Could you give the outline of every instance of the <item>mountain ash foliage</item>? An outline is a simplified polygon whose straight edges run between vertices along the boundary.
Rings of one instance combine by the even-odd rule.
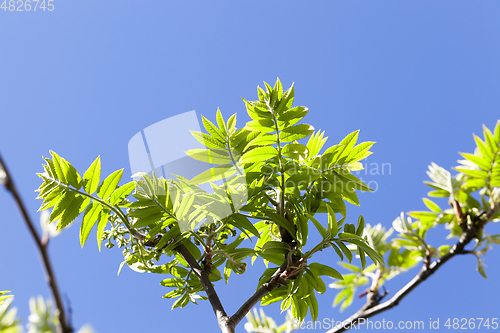
[[[382,255],[387,254],[387,267],[378,267],[371,265],[364,269],[357,266],[344,263],[340,263],[351,272],[341,281],[332,283],[331,287],[341,289],[334,301],[334,306],[342,302],[341,309],[345,308],[351,304],[358,287],[371,283],[369,289],[377,293],[385,281],[422,262],[424,266],[429,267],[432,261],[447,256],[454,246],[446,244],[434,246],[426,240],[427,233],[432,229],[443,224],[449,231],[448,239],[460,239],[471,227],[478,230],[473,234],[475,243],[473,249],[464,251],[478,257],[477,271],[486,278],[482,256],[495,244],[500,244],[500,234],[492,235],[483,231],[487,222],[500,222],[500,121],[498,121],[493,134],[488,128],[484,126],[484,140],[474,135],[477,147],[474,153],[462,153],[463,160],[458,161],[460,165],[454,168],[459,172],[452,176],[450,172],[434,163],[430,165],[427,174],[431,180],[424,182],[432,188],[428,195],[435,198],[447,198],[444,203],[450,206],[444,210],[437,203],[429,198],[422,198],[429,211],[411,211],[406,218],[403,213],[393,223],[393,229],[387,230],[380,225],[365,228],[364,235],[371,247]],[[397,238],[388,239],[394,230],[398,233]]]
[[[365,223],[361,215],[354,224],[347,222],[345,201],[359,206],[356,190],[370,191],[369,187],[350,172],[362,168],[359,161],[370,155],[371,142],[356,143],[359,131],[347,135],[339,144],[324,148],[327,139],[322,132],[303,122],[309,110],[302,106],[293,106],[294,87],[284,91],[278,79],[273,88],[265,82],[265,89],[258,87],[258,101],[244,101],[250,120],[243,128],[236,128],[236,113],[226,121],[218,110],[215,123],[203,118],[206,133],[192,132],[206,149],[185,152],[195,159],[218,165],[191,179],[179,177],[167,180],[151,174],[134,175],[137,180],[120,185],[123,169],[114,172],[106,177],[101,177],[101,162],[99,156],[81,176],[69,162],[54,152],[45,161],[44,172],[39,174],[43,182],[37,191],[42,202],[40,210],[51,209],[50,221],[57,223],[58,231],[72,223],[81,215],[80,242],[84,246],[91,231],[95,226],[99,250],[103,240],[108,248],[117,245],[123,249],[125,263],[136,271],[166,274],[161,284],[172,289],[163,297],[176,298],[173,308],[186,306],[190,302],[206,298],[203,287],[180,248],[185,249],[202,268],[210,271],[210,281],[228,280],[232,273],[243,274],[249,261],[261,257],[269,267],[256,284],[257,288],[270,279],[279,271],[280,285],[261,299],[263,305],[281,301],[282,310],[290,308],[295,319],[303,320],[309,311],[315,320],[318,314],[316,294],[325,292],[326,288],[322,275],[344,280],[343,276],[328,263],[314,262],[314,254],[327,248],[339,257],[350,261],[357,254],[364,270],[367,256],[379,267],[384,267],[383,259],[363,235]],[[309,228],[316,228],[322,238],[319,243],[308,243]],[[248,192],[246,203],[233,202],[233,193]],[[232,210],[225,216],[218,215],[221,205]],[[214,192],[208,193],[200,185],[209,183]],[[324,223],[317,219],[319,213],[326,213]],[[190,226],[186,232],[180,229],[186,222]]]

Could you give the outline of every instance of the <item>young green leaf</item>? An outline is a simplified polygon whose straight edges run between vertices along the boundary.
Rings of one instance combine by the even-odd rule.
[[[64,211],[61,216],[56,230],[58,231],[67,226],[74,221],[75,218],[79,215],[82,208],[82,204],[85,204],[85,199],[81,196],[72,196],[70,200],[66,204]]]
[[[312,263],[308,265],[312,273],[317,276],[322,275],[324,275],[332,277],[336,279],[343,280],[343,276],[336,270],[328,266],[318,263]]]
[[[365,228],[365,223],[364,219],[362,215],[360,215],[358,219],[358,223],[357,227],[355,231],[356,235],[361,237],[363,236],[364,226]]]
[[[99,251],[101,251],[101,243],[103,236],[104,230],[108,222],[110,212],[109,210],[105,208],[106,209],[101,210],[98,220],[97,239]]]
[[[100,160],[100,156],[98,156],[84,174],[83,179],[83,183],[84,189],[88,194],[92,194],[97,190],[100,180],[101,164]]]
[[[115,191],[113,193],[111,196],[110,200],[110,204],[113,205],[119,204],[123,200],[130,195],[135,188],[135,181],[131,181],[131,182],[125,184],[120,187]]]
[[[264,147],[258,147],[247,152],[241,157],[241,162],[244,163],[250,163],[266,161],[275,157],[278,155],[278,151],[274,147],[270,146],[266,146]]]
[[[100,186],[97,191],[97,194],[100,198],[105,200],[108,199],[115,190],[118,184],[121,179],[123,173],[123,169],[119,169],[111,174],[104,180]]]
[[[331,237],[335,237],[338,233],[338,227],[335,214],[333,210],[330,206],[331,205],[327,205],[328,215],[328,230],[330,233]]]
[[[203,115],[202,117],[202,121],[204,125],[205,128],[210,135],[216,139],[222,142],[226,142],[225,136],[222,133],[215,125],[206,118]]]
[[[279,136],[280,142],[292,142],[307,137],[314,132],[314,127],[310,125],[306,124],[297,124],[299,125],[295,125],[288,127],[284,128],[280,133]]]
[[[227,130],[225,122],[219,108],[217,109],[216,118],[219,129],[224,136],[225,138],[227,135]]]
[[[248,218],[238,213],[236,213],[231,215],[231,220],[228,222],[238,227],[248,231],[250,232],[258,238],[260,238],[260,235],[258,231],[255,227],[248,219]]]
[[[82,249],[86,241],[91,230],[97,221],[99,217],[102,210],[102,205],[96,202],[92,202],[87,208],[84,215],[80,231],[80,240]]]
[[[63,167],[63,164],[59,155],[56,153],[52,151],[50,151],[50,153],[52,156],[54,169],[56,173],[57,177],[58,180],[65,184],[69,184],[68,183],[66,179]]]
[[[441,208],[435,203],[429,199],[425,198],[423,198],[423,200],[426,206],[432,211],[439,214],[440,213],[442,212]]]

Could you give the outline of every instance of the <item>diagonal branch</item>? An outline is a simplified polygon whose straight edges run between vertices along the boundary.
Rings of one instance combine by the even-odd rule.
[[[260,301],[263,297],[279,285],[280,281],[281,275],[287,268],[287,262],[286,260],[267,282],[266,282],[240,307],[233,316],[229,317],[226,313],[222,304],[216,292],[214,287],[209,279],[209,267],[202,268],[184,245],[180,245],[175,249],[190,266],[202,285],[212,306],[214,312],[217,318],[220,328],[223,333],[234,333],[236,325],[240,322],[256,303]]]
[[[449,260],[457,255],[467,253],[463,248],[472,241],[477,235],[479,231],[483,228],[486,221],[482,221],[479,219],[472,225],[467,225],[462,235],[459,240],[448,253],[435,261],[430,265],[424,265],[418,274],[392,297],[391,299],[381,304],[372,304],[362,307],[360,310],[337,326],[326,332],[327,333],[334,333],[343,332],[354,327],[360,320],[369,318],[398,305],[400,301],[414,289],[423,282],[445,263]]]
[[[209,278],[209,270],[205,269],[202,269],[198,263],[189,251],[184,245],[178,245],[175,249],[183,258],[190,266],[202,285],[212,306],[214,312],[217,318],[220,328],[223,333],[230,333],[234,332],[234,327],[232,330],[228,325],[229,318],[226,313],[222,304]]]
[[[13,196],[15,201],[21,212],[23,218],[34,240],[40,254],[42,258],[42,262],[45,269],[45,276],[53,295],[58,312],[59,320],[61,324],[62,333],[70,333],[74,331],[71,325],[67,319],[61,296],[52,266],[48,253],[48,238],[41,239],[29,215],[10,174],[1,156],[0,157],[0,170],[3,170],[5,174],[2,181],[4,183],[5,187]]]
[[[273,275],[270,279],[266,282],[245,302],[236,312],[229,320],[229,324],[235,327],[252,308],[259,301],[266,295],[279,285],[280,281],[281,274],[286,270],[287,266],[287,262],[286,260],[277,271]]]

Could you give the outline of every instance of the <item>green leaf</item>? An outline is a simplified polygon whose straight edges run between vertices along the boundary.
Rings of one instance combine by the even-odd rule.
[[[212,164],[224,164],[231,163],[231,158],[227,152],[227,151],[220,149],[192,149],[185,152],[187,155],[196,160]]]
[[[491,162],[494,156],[494,151],[491,151],[487,144],[478,137],[475,135],[473,135],[474,138],[477,146],[483,157],[484,157],[490,162]]]
[[[500,120],[498,120],[494,131],[494,137],[497,143],[500,143]]]
[[[282,149],[282,154],[287,157],[294,158],[292,159],[298,160],[301,158],[305,158],[307,154],[308,150],[306,146],[302,144],[294,143],[289,143],[291,144],[286,144]]]
[[[319,131],[312,135],[311,135],[307,143],[308,154],[309,158],[313,157],[319,154],[320,151],[326,142],[328,138],[323,138],[325,132],[323,132]]]
[[[306,302],[309,308],[311,316],[313,321],[317,321],[316,320],[318,316],[318,303],[315,295],[313,294],[315,293],[310,293],[305,299]]]
[[[359,130],[357,130],[347,135],[339,144],[344,146],[344,148],[342,152],[338,157],[337,159],[332,162],[339,164],[343,164],[344,162],[350,154],[357,141],[358,136],[359,134]]]
[[[273,132],[276,130],[274,121],[271,119],[257,119],[259,120],[255,120],[248,122],[245,126],[245,128],[252,131],[257,131],[265,133]]]
[[[224,136],[225,138],[227,135],[227,130],[226,125],[219,108],[217,109],[216,118],[219,129]]]
[[[275,135],[267,134],[263,134],[265,135],[258,136],[248,142],[246,146],[244,147],[243,151],[248,151],[246,150],[250,147],[259,146],[264,146],[271,145],[276,143],[276,137]]]
[[[273,115],[269,110],[266,104],[263,103],[263,101],[259,102],[251,101],[246,101],[246,100],[242,98],[245,103],[248,115],[253,119],[255,120],[267,118],[271,118],[274,116]],[[261,92],[262,88],[261,90],[260,88],[259,93]]]
[[[416,211],[411,211],[413,212],[409,212],[408,215],[416,219],[418,219],[426,223],[432,223],[437,219],[438,215],[437,213],[425,211],[420,211],[422,212]]]
[[[483,124],[483,131],[485,139],[491,152],[498,152],[499,148],[498,143],[498,141],[495,141],[495,139],[493,135],[489,129]]]
[[[0,305],[2,305],[6,299],[11,298],[9,297],[13,297],[13,295],[10,295],[2,296],[8,293],[10,293],[10,291],[0,291]]]
[[[194,138],[204,146],[208,148],[215,148],[224,149],[225,147],[225,142],[224,142],[217,138],[209,135],[208,134],[196,131],[190,131]]]
[[[140,210],[136,210],[134,215],[131,214],[131,216],[137,216],[138,211],[144,211],[145,214],[140,216],[137,221],[133,224],[133,227],[137,229],[143,227],[158,223],[159,222],[165,217],[163,212],[158,210],[154,210],[142,209]]]
[[[234,225],[250,232],[258,238],[260,238],[260,235],[258,231],[255,227],[248,219],[248,218],[238,213],[236,213],[231,215],[231,220],[228,222]]]
[[[58,181],[59,179],[63,184],[68,184],[68,183],[65,176],[62,162],[60,156],[56,153],[52,151],[50,151],[50,153],[52,156],[54,169],[56,173]]]
[[[323,294],[326,290],[326,286],[324,282],[319,275],[315,275],[313,272],[308,269],[306,269],[306,271],[304,275],[303,276],[318,293]]]
[[[123,173],[123,169],[119,169],[108,176],[102,183],[99,188],[97,192],[97,194],[100,198],[105,200],[108,199],[115,190],[118,184],[121,179]]]
[[[357,235],[361,237],[363,236],[363,232],[365,224],[364,219],[362,215],[360,215],[358,219],[358,222],[357,227],[355,232],[356,234]]]
[[[211,136],[222,142],[226,142],[226,141],[225,137],[217,127],[211,122],[203,116],[202,117],[202,121],[206,130]]]
[[[218,166],[206,170],[189,181],[192,184],[203,184],[209,182],[213,182],[219,180],[223,178],[228,178],[235,173],[236,169],[232,164],[227,164]]]
[[[328,266],[318,263],[312,263],[308,265],[310,270],[315,275],[323,275],[332,277],[336,279],[343,280],[343,276],[336,270]]]
[[[67,183],[77,189],[80,189],[82,184],[81,183],[81,178],[77,171],[68,161],[61,157],[60,160],[61,166],[63,170],[65,179],[66,179]]]
[[[80,240],[82,249],[86,241],[91,230],[97,221],[99,217],[102,210],[102,205],[96,202],[92,202],[87,208],[84,215],[80,231]]]
[[[352,258],[353,258],[352,252],[348,249],[346,245],[340,241],[335,241],[335,242],[347,258],[350,264],[352,262]]]
[[[299,243],[301,246],[305,246],[308,238],[308,220],[305,216],[299,215],[296,219],[297,235],[297,239]]]
[[[306,116],[308,112],[308,107],[299,106],[290,109],[285,112],[281,113],[283,114],[278,115],[278,119],[279,123],[283,123],[287,125],[288,126],[293,125],[295,124]]]
[[[101,251],[101,243],[103,236],[104,230],[107,224],[109,217],[110,213],[108,209],[102,209],[99,215],[98,224],[97,235],[97,239],[99,251]]]
[[[66,204],[64,211],[60,217],[60,221],[59,222],[56,230],[60,230],[68,225],[73,222],[76,217],[80,214],[82,204],[84,204],[85,200],[82,196],[73,196]]]
[[[284,242],[278,241],[268,241],[270,242],[266,242],[262,248],[262,251],[266,251],[284,254],[288,253],[290,250],[290,245]]]
[[[168,232],[164,234],[156,246],[157,249],[161,248],[167,244],[167,243],[175,238],[181,234],[180,228],[177,224],[176,226],[172,227]],[[172,245],[172,243],[168,245]]]
[[[130,195],[135,188],[135,181],[131,181],[131,182],[125,184],[120,187],[115,191],[113,193],[111,196],[110,200],[110,204],[113,205],[118,204],[123,200]]]
[[[191,192],[187,192],[183,197],[180,205],[176,209],[176,215],[177,219],[180,219],[188,215],[188,213],[189,213],[195,198],[195,195]]]
[[[62,186],[60,186],[57,182],[53,182],[54,186],[53,188],[48,190],[44,195],[45,198],[38,211],[40,211],[54,207],[60,198],[60,197],[64,192],[69,191]]]
[[[288,291],[286,288],[278,287],[280,288],[276,288],[261,299],[261,305],[263,306],[268,305],[282,300],[288,295]]]
[[[227,125],[227,129],[228,133],[233,133],[235,131],[236,119],[237,115],[235,112],[228,120]]]
[[[97,190],[100,180],[100,175],[101,167],[100,156],[98,156],[84,174],[83,179],[83,183],[84,189],[88,194],[92,194]]]
[[[363,191],[374,191],[359,179],[350,173],[349,171],[344,168],[338,168],[330,171],[326,175],[331,182],[339,186],[341,191],[346,190],[347,193],[351,189],[357,189]]]
[[[312,215],[308,214],[306,214],[306,217],[313,222],[313,223],[322,237],[324,240],[327,236],[326,231],[320,223]]]
[[[345,163],[349,163],[349,164],[363,159],[371,155],[371,151],[370,153],[369,150],[373,145],[376,142],[364,142],[355,146],[348,155],[346,159]]]
[[[290,142],[304,138],[308,136],[314,132],[314,127],[310,125],[306,124],[297,124],[299,125],[295,125],[288,127],[287,127],[280,132],[279,136],[280,142]]]
[[[364,270],[366,266],[366,262],[365,253],[362,249],[358,247],[358,253],[360,257],[360,260],[362,264],[362,269]]]
[[[360,268],[354,265],[342,262],[338,263],[345,268],[356,273],[360,273],[363,271]]]
[[[343,256],[342,252],[339,248],[334,242],[330,242],[329,244],[335,251],[341,260],[343,260]]]
[[[178,307],[182,308],[186,306],[189,302],[189,298],[187,294],[184,294],[175,301],[172,306],[171,309],[172,310]]]
[[[440,213],[442,212],[441,208],[439,206],[429,199],[425,198],[423,198],[423,200],[426,206],[432,211],[439,214]]]
[[[241,162],[244,163],[250,163],[266,161],[275,157],[278,155],[278,151],[274,147],[270,146],[266,146],[264,147],[258,147],[244,154],[241,158]]]
[[[162,280],[160,283],[161,286],[178,288],[183,287],[185,283],[185,280],[181,278],[169,278]]]
[[[462,167],[456,167],[455,169],[458,171],[463,173],[467,175],[475,178],[488,179],[489,175],[487,171],[480,170],[474,169],[470,169]]]
[[[349,242],[356,245],[364,250],[372,260],[375,264],[376,263],[378,262],[381,266],[385,266],[385,264],[383,258],[374,250],[368,245],[362,241],[357,239],[349,239],[348,242]]]
[[[56,220],[63,214],[66,208],[76,196],[75,192],[69,191],[65,191],[58,199],[51,213],[50,218],[50,222],[54,222]]]
[[[475,155],[466,153],[461,153],[462,156],[468,160],[475,164],[479,167],[485,171],[489,171],[491,168],[491,164],[486,160],[485,159]]]
[[[479,263],[478,261],[477,269],[480,274],[486,279],[487,279],[487,274],[486,276],[485,271],[483,266],[480,261]]]
[[[294,227],[293,227],[292,223],[282,216],[278,214],[271,212],[267,212],[267,214],[275,223],[288,231],[291,235],[295,237],[296,232]]]
[[[337,223],[335,214],[333,210],[330,206],[331,205],[327,205],[328,215],[328,230],[330,233],[331,237],[335,237],[338,233],[338,225]]]

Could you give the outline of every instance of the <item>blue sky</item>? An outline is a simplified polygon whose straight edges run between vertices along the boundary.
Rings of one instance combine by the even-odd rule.
[[[472,133],[481,134],[483,123],[492,128],[500,117],[500,1],[254,1],[250,2],[210,1],[65,1],[54,0],[55,11],[12,12],[0,10],[0,152],[8,164],[32,217],[38,220],[34,189],[41,183],[35,173],[41,171],[42,157],[53,149],[83,172],[98,155],[102,156],[103,174],[124,167],[126,176],[130,176],[127,145],[134,134],[163,119],[192,110],[213,120],[218,106],[226,118],[237,111],[239,128],[248,120],[241,97],[256,100],[256,86],[280,78],[286,88],[295,82],[295,104],[310,107],[306,122],[326,132],[331,146],[353,131],[361,128],[360,141],[377,141],[367,163],[391,163],[391,174],[361,175],[363,180],[377,182],[377,192],[360,195],[361,207],[347,207],[352,222],[362,213],[368,223],[389,226],[401,211],[422,210],[427,167],[432,161],[448,169],[457,164],[458,152],[472,152],[474,148]],[[118,249],[97,251],[94,230],[85,248],[80,249],[76,224],[51,242],[50,251],[61,288],[72,301],[74,327],[90,322],[98,332],[169,332],[220,331],[208,302],[170,312],[172,301],[160,298],[169,290],[160,286],[161,276],[139,274],[125,268],[118,278],[116,274],[122,255]],[[392,310],[372,319],[376,320],[425,320],[440,318],[442,331],[446,318],[497,317],[500,252],[495,248],[486,258],[488,281],[477,274],[475,257],[465,256],[452,260]],[[8,192],[0,189],[0,289],[12,290],[21,316],[27,318],[29,297],[49,294],[32,240]],[[226,310],[232,314],[254,290],[263,268],[260,264],[248,269],[248,273],[230,280],[228,287],[221,282],[215,284]],[[331,306],[335,291],[331,289],[321,296],[319,318],[345,319],[363,303],[359,301],[342,313]],[[415,274],[415,270],[386,284],[392,294]],[[440,245],[446,233],[438,229],[429,236],[431,245]],[[281,323],[278,306],[267,306],[265,311]],[[338,261],[333,251],[323,258],[332,265]],[[497,224],[488,226],[491,233],[499,233]],[[241,323],[236,331],[245,332]]]

